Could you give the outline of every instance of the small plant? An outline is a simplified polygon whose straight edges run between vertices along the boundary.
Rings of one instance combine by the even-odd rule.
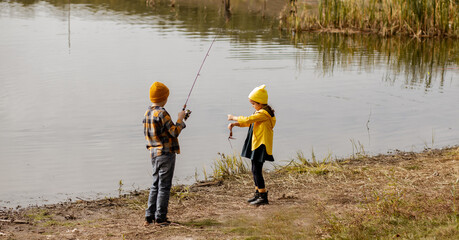
[[[217,154],[221,157],[215,161],[214,161],[212,169],[213,169],[213,178],[216,180],[221,180],[230,178],[238,175],[245,174],[249,172],[249,170],[248,166],[242,158],[241,156],[231,155],[226,155],[222,153]]]
[[[172,197],[176,197],[179,201],[180,203],[182,200],[186,200],[189,199],[192,195],[191,191],[190,190],[190,186],[180,185],[176,185],[178,186],[173,186],[171,189],[170,194]]]
[[[375,204],[370,207],[374,207],[376,211],[380,214],[384,216],[391,217],[398,217],[402,216],[405,212],[405,208],[407,204],[403,198],[404,192],[399,189],[395,188],[391,191],[374,192]]]
[[[123,190],[123,188],[122,188],[124,184],[123,183],[122,179],[120,179],[118,185],[118,196],[121,197]]]
[[[368,156],[365,151],[364,146],[358,140],[357,143],[354,139],[350,139],[352,146],[352,159],[360,159],[364,158]]]

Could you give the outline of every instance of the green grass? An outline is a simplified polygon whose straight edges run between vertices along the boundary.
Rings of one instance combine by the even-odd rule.
[[[42,221],[46,221],[52,219],[52,215],[45,209],[36,209],[38,210],[31,211],[27,214],[26,215],[30,220],[35,222]]]
[[[28,217],[32,223],[36,223],[43,226],[47,227],[52,226],[63,226],[70,227],[75,226],[79,223],[72,221],[59,221],[55,219],[54,220],[54,215],[50,213],[45,209],[36,209],[38,210],[33,210],[26,214],[26,217]]]

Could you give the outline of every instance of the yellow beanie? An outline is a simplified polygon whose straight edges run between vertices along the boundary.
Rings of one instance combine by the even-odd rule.
[[[155,82],[151,85],[150,90],[150,99],[152,103],[159,103],[164,101],[167,100],[167,99],[169,95],[169,90],[167,87],[167,86],[160,82]]]
[[[265,89],[266,86],[264,84],[260,86],[253,89],[251,93],[250,93],[248,97],[252,100],[261,104],[267,104],[268,102],[268,94],[266,90]]]

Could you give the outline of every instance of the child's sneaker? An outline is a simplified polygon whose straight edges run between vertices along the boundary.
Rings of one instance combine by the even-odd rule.
[[[154,217],[150,217],[152,216],[148,217],[145,217],[145,219],[144,226],[148,226],[149,225],[155,221]]]
[[[162,227],[167,226],[169,226],[171,223],[167,218],[165,219],[157,219],[155,222],[156,224]]]

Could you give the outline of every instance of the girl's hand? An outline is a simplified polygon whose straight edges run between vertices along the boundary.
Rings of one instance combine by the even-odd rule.
[[[236,117],[230,114],[226,115],[228,116],[228,121],[235,121],[238,119],[234,118]]]

